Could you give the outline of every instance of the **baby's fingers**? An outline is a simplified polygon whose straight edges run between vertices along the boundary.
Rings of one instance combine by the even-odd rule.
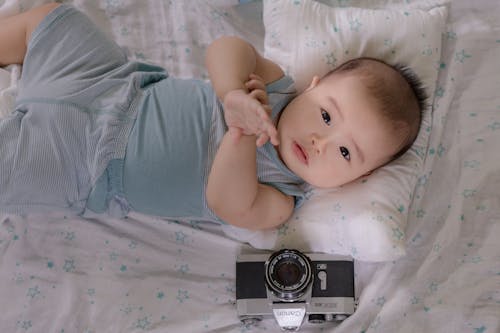
[[[272,141],[270,142],[274,145],[278,145],[279,144],[278,135],[277,131],[274,125],[268,120],[263,123],[261,127],[261,131],[259,135],[259,137],[257,141],[257,145],[260,146],[264,144],[268,141]]]
[[[279,145],[278,133],[274,125],[269,125],[267,130],[266,132],[268,137],[272,144],[276,146]]]
[[[263,146],[269,139],[269,136],[264,132],[258,135],[256,142],[256,146],[259,147]]]
[[[271,124],[272,127],[272,122],[270,117],[271,113],[271,109],[269,105],[262,105],[262,107],[258,108],[257,113],[262,123],[263,124],[262,129],[265,129],[266,124]]]
[[[245,83],[246,88],[250,90],[251,91],[257,89],[265,90],[266,87],[264,82],[260,79],[252,78],[252,75],[249,80]]]
[[[250,92],[250,96],[251,96],[259,101],[260,103],[265,105],[268,104],[268,98],[267,94],[264,90],[260,89],[255,89]]]
[[[258,75],[254,73],[251,73],[249,76],[250,79],[260,80],[258,81],[264,82],[264,80]]]
[[[263,123],[262,129],[265,131],[269,139],[273,145],[278,145],[279,143],[277,132],[277,130],[275,126],[272,121],[271,116],[272,110],[270,106],[268,105],[263,105],[263,109],[265,113],[261,113],[260,116]]]

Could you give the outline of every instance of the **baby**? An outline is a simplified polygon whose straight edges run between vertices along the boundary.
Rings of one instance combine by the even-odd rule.
[[[0,210],[14,213],[66,209],[79,214],[87,210],[125,217],[130,210],[171,218],[185,218],[229,223],[247,229],[263,229],[277,226],[286,221],[303,200],[308,186],[325,187],[340,186],[367,174],[404,153],[413,142],[418,132],[425,94],[418,79],[409,69],[400,66],[392,67],[379,60],[364,58],[350,60],[322,78],[314,76],[307,90],[297,95],[293,88],[293,81],[275,64],[259,55],[251,45],[236,37],[223,37],[213,42],[207,50],[206,62],[211,84],[200,80],[184,80],[173,78],[162,68],[128,60],[121,49],[97,29],[87,17],[70,6],[50,4],[4,20],[0,24],[10,28],[0,30],[0,65],[24,63],[15,109],[9,117],[0,121]]]

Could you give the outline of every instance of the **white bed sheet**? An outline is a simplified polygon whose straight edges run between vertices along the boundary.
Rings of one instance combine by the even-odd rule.
[[[356,289],[361,301],[357,312],[335,329],[304,327],[303,332],[331,331],[344,333],[373,332],[444,332],[487,333],[500,331],[500,149],[500,23],[500,5],[496,0],[476,2],[453,0],[451,9],[442,62],[434,65],[440,69],[429,152],[411,209],[407,230],[408,255],[398,261],[379,264],[356,262]],[[277,332],[277,327],[273,320],[265,320],[256,327],[244,326],[236,319],[234,269],[236,255],[244,245],[225,236],[213,225],[192,221],[174,222],[134,213],[125,221],[100,216],[84,219],[55,215],[0,216],[0,332]],[[233,10],[222,6],[236,1],[190,1],[74,0],[73,4],[87,13],[106,31],[128,50],[129,56],[165,65],[173,75],[207,77],[203,67],[203,50],[211,40],[223,34],[237,34],[245,37],[262,49],[262,28],[243,20]],[[15,1],[14,8],[27,8],[42,1]]]

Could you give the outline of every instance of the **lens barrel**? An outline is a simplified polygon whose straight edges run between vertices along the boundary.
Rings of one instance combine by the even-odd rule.
[[[312,282],[312,271],[310,259],[300,251],[291,249],[284,249],[272,254],[266,262],[265,276],[266,280],[266,284],[271,293],[283,302],[291,302],[296,301],[303,296]]]

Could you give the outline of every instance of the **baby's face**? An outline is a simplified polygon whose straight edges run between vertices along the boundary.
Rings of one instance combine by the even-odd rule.
[[[369,94],[360,78],[354,75],[336,75],[320,80],[315,78],[308,89],[293,100],[282,113],[277,126],[280,144],[277,148],[280,157],[290,170],[313,186],[325,188],[339,186],[352,181],[386,163],[402,148],[405,134],[394,130],[389,121],[384,119],[375,109],[374,99]]]

